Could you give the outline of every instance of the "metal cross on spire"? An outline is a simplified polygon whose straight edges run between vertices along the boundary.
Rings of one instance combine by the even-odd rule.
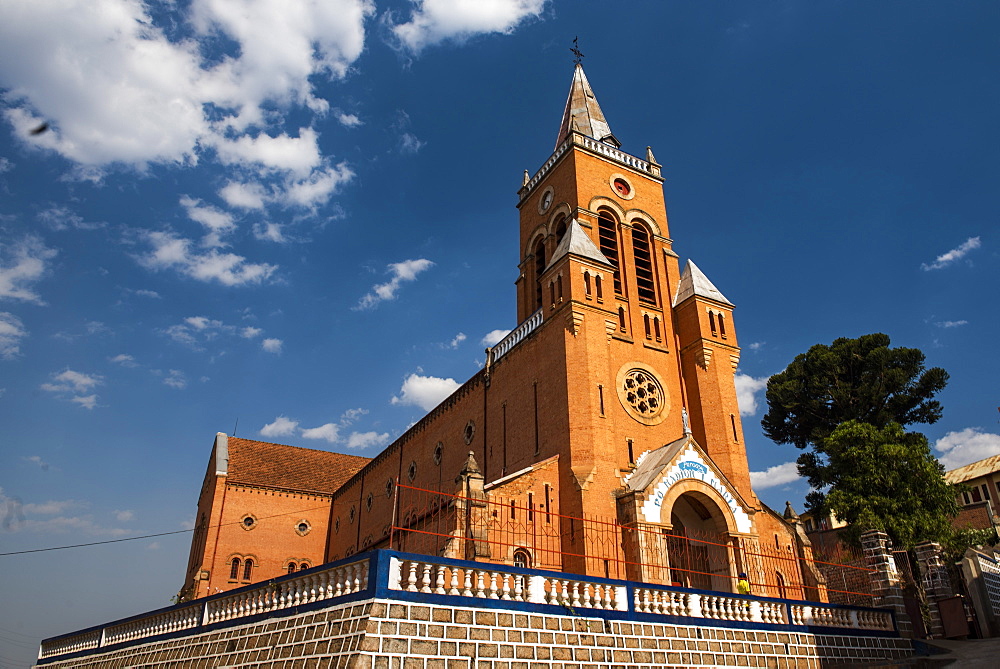
[[[584,54],[579,50],[578,45],[578,37],[574,37],[573,46],[570,50],[575,56],[574,60],[574,64],[581,64]]]

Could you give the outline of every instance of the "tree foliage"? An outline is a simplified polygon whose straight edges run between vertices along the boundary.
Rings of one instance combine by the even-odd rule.
[[[852,420],[882,429],[893,423],[902,426],[918,423],[934,423],[941,417],[942,407],[933,396],[945,387],[949,375],[941,368],[925,369],[925,357],[919,349],[891,347],[888,335],[877,333],[855,338],[839,338],[830,345],[817,344],[796,357],[784,371],[769,379],[766,394],[769,409],[762,421],[764,433],[778,444],[790,443],[801,449],[812,449],[798,457],[799,473],[806,477],[814,490],[821,491],[836,483],[841,474],[829,461],[828,439],[841,424]],[[807,502],[810,510],[817,511],[823,500],[823,492],[816,492]]]
[[[855,543],[863,530],[879,529],[890,535],[894,545],[909,548],[924,540],[943,540],[951,534],[950,518],[957,512],[956,488],[943,479],[944,468],[932,454],[926,436],[915,432],[905,432],[897,422],[881,427],[855,421],[849,421],[839,426],[823,442],[823,447],[836,480],[819,506],[823,511],[832,511],[839,519],[849,523],[845,538]]]

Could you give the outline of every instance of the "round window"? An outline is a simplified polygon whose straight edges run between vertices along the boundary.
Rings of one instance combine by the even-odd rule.
[[[394,491],[395,485],[393,479],[389,478],[386,482],[385,487],[385,491],[386,497],[392,497]]]
[[[251,530],[255,528],[257,524],[257,521],[255,517],[249,514],[242,518],[241,522],[241,526],[246,530]]]
[[[617,379],[618,384],[617,393],[622,406],[631,417],[641,423],[648,425],[656,425],[666,419],[669,406],[669,398],[659,378],[650,367],[640,363],[629,363],[619,371]]]
[[[373,494],[369,493],[366,499],[366,510],[370,511],[372,507],[373,501]]]
[[[471,444],[475,434],[475,425],[474,421],[470,420],[465,427],[463,433],[463,437],[466,445]]]
[[[433,455],[433,460],[436,465],[440,465],[442,460],[443,454],[443,442],[438,442],[434,450]]]
[[[414,480],[417,470],[417,465],[415,461],[410,463],[407,472],[408,481],[412,482]]]

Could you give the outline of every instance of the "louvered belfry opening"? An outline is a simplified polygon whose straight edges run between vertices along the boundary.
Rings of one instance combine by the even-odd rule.
[[[616,294],[622,294],[622,285],[620,276],[618,246],[616,227],[616,221],[606,212],[601,212],[598,221],[599,246],[602,253],[614,267],[614,288]]]
[[[656,304],[655,286],[651,252],[650,238],[648,232],[641,225],[637,225],[632,228],[633,251],[635,265],[637,290],[640,301],[652,304]]]

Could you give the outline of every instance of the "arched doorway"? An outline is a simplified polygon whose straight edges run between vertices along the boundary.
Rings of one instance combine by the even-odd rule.
[[[696,490],[689,490],[677,496],[669,509],[664,509],[664,515],[669,514],[669,527],[663,530],[664,552],[668,567],[669,583],[683,587],[719,591],[732,591],[733,557],[729,527],[725,512],[711,496]]]

